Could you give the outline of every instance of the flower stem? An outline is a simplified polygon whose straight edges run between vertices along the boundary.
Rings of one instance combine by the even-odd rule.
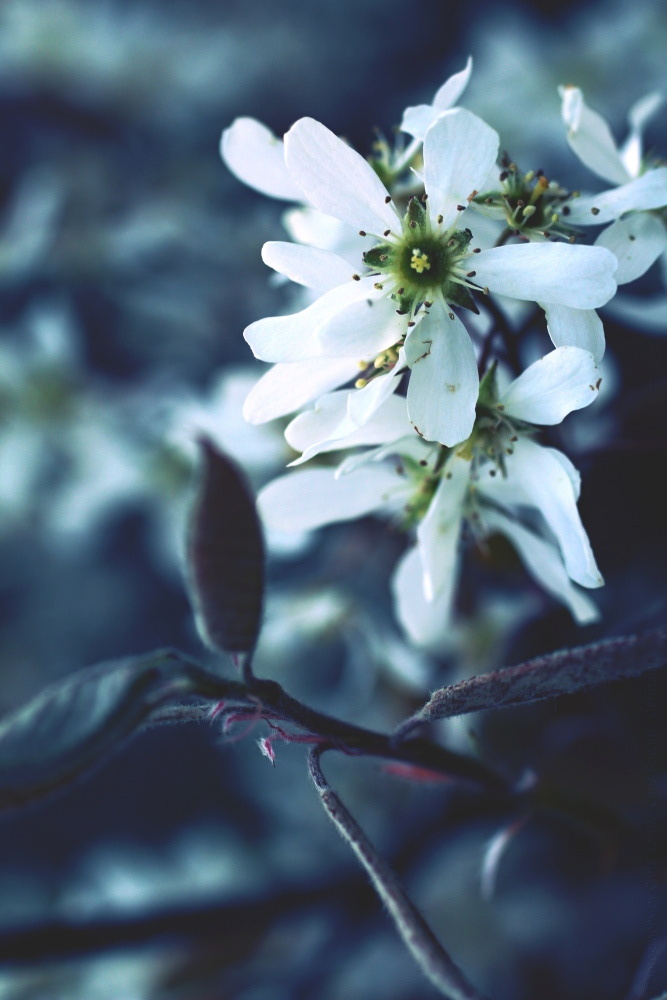
[[[341,835],[347,842],[370,877],[378,894],[388,910],[402,939],[425,974],[442,995],[453,1000],[482,1000],[481,995],[468,981],[440,943],[401,885],[394,871],[379,854],[357,822],[332,789],[323,774],[319,760],[324,747],[312,747],[308,760],[310,775],[320,796],[324,808]]]

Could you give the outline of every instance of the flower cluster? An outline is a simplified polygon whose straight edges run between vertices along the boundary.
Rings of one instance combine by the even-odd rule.
[[[571,412],[590,405],[598,394],[605,343],[602,322],[595,311],[612,300],[618,284],[640,277],[667,248],[667,169],[642,156],[642,128],[662,102],[652,94],[631,111],[631,136],[619,151],[604,120],[587,107],[577,87],[561,88],[569,145],[586,165],[618,187],[588,198],[566,189],[539,169],[521,170],[504,151],[494,128],[459,104],[473,69],[472,61],[444,83],[431,103],[405,110],[396,146],[380,138],[368,160],[311,117],[298,120],[280,141],[253,119],[238,119],[221,137],[222,158],[240,179],[264,193],[296,204],[284,217],[292,242],[266,242],[261,253],[265,264],[301,288],[301,309],[251,322],[244,335],[256,358],[273,364],[247,396],[244,414],[254,424],[299,411],[286,428],[287,443],[300,455],[292,464],[299,465],[327,452],[352,449],[338,466],[325,465],[289,473],[265,487],[259,502],[267,523],[283,530],[302,530],[379,511],[415,538],[396,570],[393,587],[398,617],[414,642],[437,649],[451,624],[463,539],[485,547],[496,534],[506,537],[540,587],[567,606],[578,622],[594,621],[598,609],[578,587],[597,588],[603,583],[578,513],[579,474],[562,451],[535,441],[539,427],[557,425]],[[582,226],[610,223],[590,246]],[[553,350],[536,347],[546,331]],[[544,355],[526,367],[525,355]]]

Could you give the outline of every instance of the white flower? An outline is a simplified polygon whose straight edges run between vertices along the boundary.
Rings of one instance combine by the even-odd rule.
[[[665,101],[661,94],[651,93],[635,104],[629,114],[630,132],[624,144],[618,148],[605,120],[586,105],[582,92],[578,87],[560,87],[563,119],[568,127],[568,142],[575,153],[587,167],[604,179],[612,182],[616,186],[597,195],[577,199],[570,204],[568,219],[578,225],[598,225],[618,220],[602,232],[596,241],[596,245],[606,247],[619,259],[616,280],[620,285],[641,276],[667,248],[667,228],[662,218],[654,212],[667,206],[667,167],[652,168],[644,161],[642,135],[644,126]]]
[[[443,449],[410,433],[386,444],[390,421],[399,419],[400,396],[392,399],[396,412],[380,409],[366,425],[364,441],[381,446],[348,458],[335,470],[328,468],[299,470],[273,481],[259,494],[259,508],[269,527],[298,531],[379,511],[416,529],[416,545],[408,550],[396,569],[392,585],[399,620],[415,643],[437,649],[449,629],[460,564],[460,537],[464,521],[478,542],[498,532],[509,539],[528,570],[548,593],[567,606],[579,623],[594,621],[598,612],[588,597],[572,584],[594,589],[603,583],[577,510],[580,483],[578,473],[563,453],[532,441],[533,425],[555,425],[570,412],[589,404],[596,397],[600,381],[592,354],[573,347],[561,347],[535,363],[499,394],[491,371],[482,384],[476,421],[470,438],[456,449]],[[301,423],[302,442],[309,441],[308,423]],[[310,429],[316,437],[319,415]]]
[[[462,322],[452,310],[451,303],[475,308],[471,290],[493,292],[514,298],[577,309],[594,309],[614,294],[614,256],[605,249],[552,243],[511,245],[476,251],[471,230],[461,227],[461,216],[476,190],[482,188],[497,159],[498,136],[487,124],[467,111],[460,109],[443,113],[429,129],[424,140],[424,179],[427,201],[412,198],[403,218],[371,165],[321,124],[309,118],[299,120],[285,136],[285,158],[289,174],[315,208],[359,229],[362,238],[372,235],[376,244],[361,255],[359,271],[351,275],[349,263],[327,250],[276,242],[264,245],[263,260],[292,280],[321,290],[320,298],[299,313],[258,320],[243,333],[257,358],[280,364],[303,364],[326,356],[344,364],[344,359],[364,361],[372,379],[391,378],[394,389],[399,355],[411,370],[407,409],[413,426],[423,438],[450,446],[468,437],[473,426],[479,381],[474,351]],[[294,391],[303,403],[302,369],[295,370]],[[245,416],[254,421],[261,396],[257,393]],[[296,408],[290,395],[285,395],[283,413]]]

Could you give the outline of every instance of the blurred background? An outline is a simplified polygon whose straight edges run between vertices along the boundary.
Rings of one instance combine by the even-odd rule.
[[[239,115],[254,115],[280,135],[300,116],[312,115],[368,153],[377,127],[389,135],[408,105],[424,102],[472,54],[476,67],[463,103],[499,130],[504,145],[524,169],[541,167],[571,187],[593,183],[566,146],[556,87],[576,83],[622,138],[628,107],[646,92],[666,89],[667,8],[661,2],[560,3],[557,17],[544,15],[538,3],[451,5],[435,0],[281,0],[1,0],[0,22],[0,712],[16,708],[47,684],[97,662],[170,645],[202,658],[182,574],[183,531],[192,487],[195,433],[203,428],[241,461],[256,487],[278,473],[290,458],[279,426],[246,427],[241,402],[260,370],[240,335],[249,321],[290,308],[287,291],[273,286],[258,254],[264,240],[282,238],[282,206],[243,187],[218,159],[219,132]],[[21,927],[31,934],[24,962],[0,964],[0,998],[145,1000],[179,998],[414,1000],[435,995],[412,964],[309,788],[300,746],[281,746],[273,771],[250,738],[229,743],[211,726],[148,731],[86,782],[0,824],[0,934]],[[518,819],[454,786],[412,784],[382,773],[375,762],[326,761],[358,818],[396,865],[457,960],[493,1000],[648,1000],[667,988],[667,754],[662,723],[665,681],[658,675],[534,709],[454,722],[440,735],[456,748],[484,754],[517,778],[536,768],[595,807],[591,816],[526,818],[510,842],[493,892],[479,887],[486,844]],[[309,703],[359,723],[389,730],[445,681],[567,645],[651,627],[665,618],[665,338],[660,329],[633,329],[607,316],[609,396],[571,428],[568,452],[583,473],[582,515],[605,578],[601,625],[580,629],[530,582],[509,552],[500,573],[471,558],[461,594],[480,594],[441,658],[409,648],[394,622],[386,581],[405,541],[370,519],[286,544],[270,564],[272,587],[257,668]],[[667,151],[664,113],[649,130],[649,148]],[[651,294],[658,276],[652,270],[633,293]]]

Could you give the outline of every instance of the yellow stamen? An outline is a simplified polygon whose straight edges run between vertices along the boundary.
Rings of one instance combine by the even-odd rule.
[[[417,271],[418,274],[422,274],[426,270],[430,270],[431,266],[427,255],[418,248],[415,248],[412,255],[410,263],[411,268]]]

